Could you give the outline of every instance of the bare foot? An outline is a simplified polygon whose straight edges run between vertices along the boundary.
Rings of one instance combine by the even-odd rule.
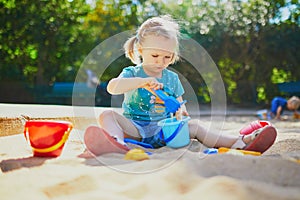
[[[86,129],[84,136],[84,142],[90,154],[98,156],[108,153],[120,153],[124,154],[128,152],[127,151],[131,150],[126,146],[120,143],[103,129],[99,127],[95,126],[91,126]]]
[[[242,139],[243,141],[246,145],[252,141],[251,134],[247,135],[245,135]]]

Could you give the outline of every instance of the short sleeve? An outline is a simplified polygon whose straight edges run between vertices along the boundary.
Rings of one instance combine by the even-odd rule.
[[[135,68],[136,67],[130,66],[125,68],[124,68],[121,73],[120,73],[118,77],[122,78],[126,78],[135,77],[135,72],[134,74]]]
[[[175,97],[176,98],[183,95],[184,93],[184,89],[180,80],[177,74],[169,70],[166,70],[165,73],[167,74],[164,79],[163,81],[164,85],[164,91],[168,93],[170,95]]]

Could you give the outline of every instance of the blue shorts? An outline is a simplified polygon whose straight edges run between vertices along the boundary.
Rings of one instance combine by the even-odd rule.
[[[161,127],[157,125],[157,122],[152,122],[136,120],[130,120],[133,124],[138,130],[142,138],[142,141],[140,142],[146,143],[151,145],[155,148],[159,148],[165,146],[165,142],[161,139],[160,135]]]

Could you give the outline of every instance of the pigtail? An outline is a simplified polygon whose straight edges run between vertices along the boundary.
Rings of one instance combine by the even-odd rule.
[[[134,64],[139,64],[140,62],[139,55],[136,55],[136,48],[135,46],[137,42],[137,38],[138,37],[134,36],[130,38],[125,42],[125,43],[123,47],[125,51],[125,56],[131,60]]]

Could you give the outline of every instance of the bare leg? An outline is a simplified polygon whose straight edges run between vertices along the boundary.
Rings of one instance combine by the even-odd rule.
[[[124,140],[124,136],[126,138],[130,138],[137,139],[141,138],[137,129],[136,128],[128,119],[114,111],[110,110],[109,111],[105,111],[99,115],[99,122],[102,128],[106,130],[109,134],[116,137],[121,140]]]
[[[140,137],[138,130],[136,128],[128,119],[121,115],[113,111],[105,111],[100,114],[99,119],[100,126],[110,135],[116,138],[119,143],[124,144],[124,137],[127,138],[139,139]],[[79,157],[86,158],[90,158],[99,155],[95,155],[93,153],[97,152],[102,152],[103,154],[103,149],[101,150],[102,147],[98,145],[97,144],[98,148],[95,147],[97,142],[95,140],[99,139],[99,137],[95,134],[89,134],[89,136],[86,136],[85,141],[88,141],[89,145],[93,147],[93,152],[92,154],[89,150],[85,150],[81,155],[80,153]],[[117,152],[124,152],[121,147]],[[95,128],[88,127],[91,129],[95,129]],[[94,146],[91,145],[93,142]],[[94,133],[97,131],[96,129]],[[91,133],[92,131],[88,132]]]
[[[209,130],[205,128],[201,125],[200,121],[195,119],[196,120],[191,120],[189,123],[190,136],[192,139],[196,139],[198,140],[203,144],[208,147],[226,147],[230,148],[237,140],[238,136],[227,134],[222,133],[221,131],[215,130]]]

